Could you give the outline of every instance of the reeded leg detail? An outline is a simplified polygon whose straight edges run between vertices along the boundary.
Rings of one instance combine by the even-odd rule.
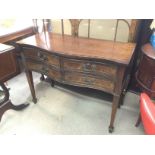
[[[31,91],[32,99],[33,97],[32,101],[35,103],[37,103],[37,100],[34,87],[33,79],[32,75],[32,71],[26,71],[26,75],[29,85]]]

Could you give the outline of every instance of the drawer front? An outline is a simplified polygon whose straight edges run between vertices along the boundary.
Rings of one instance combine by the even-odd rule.
[[[30,70],[36,71],[44,74],[56,80],[58,80],[62,77],[61,76],[59,69],[58,71],[54,69],[49,68],[47,65],[38,63],[37,62],[27,61],[26,64],[27,68]]]
[[[26,61],[26,67],[27,69],[39,72],[42,72],[43,70],[43,64],[33,62],[29,61]],[[44,72],[45,72],[45,71],[44,70]]]
[[[64,79],[66,82],[86,86],[92,88],[94,88],[102,90],[109,92],[113,92],[114,86],[114,82],[111,81],[107,79],[99,78],[98,78],[94,76],[89,76],[84,74],[78,73],[65,73],[64,78]]]
[[[95,74],[105,74],[109,76],[114,77],[116,76],[116,72],[117,70],[116,66],[110,64],[104,63],[97,63],[89,61],[85,61],[70,59],[64,59],[64,69],[67,70],[73,71],[88,72]]]
[[[49,54],[43,51],[37,49],[26,47],[24,47],[23,50],[24,56],[27,58],[35,59],[35,60],[44,62],[45,63],[56,67],[60,67],[59,62],[59,57],[53,54]]]
[[[50,69],[48,73],[48,76],[57,81],[59,81],[61,79],[61,75],[60,71],[54,70],[55,69]]]
[[[110,76],[115,77],[116,75],[117,67],[113,65],[103,64],[97,64],[96,67],[96,72],[98,73],[110,75]]]
[[[38,57],[38,50],[34,48],[27,47],[23,47],[23,51],[22,51],[24,55],[26,58],[30,58],[37,59]]]

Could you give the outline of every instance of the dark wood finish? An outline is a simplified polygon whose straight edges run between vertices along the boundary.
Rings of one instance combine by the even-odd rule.
[[[95,74],[95,75],[97,74],[110,76],[111,77],[116,76],[117,67],[115,65],[111,65],[107,63],[97,63],[97,62],[95,63],[91,61],[82,61],[75,59],[64,59],[63,63],[63,67],[67,70],[75,71],[73,70],[75,70],[79,72],[90,72],[91,74]]]
[[[27,72],[26,70],[26,75],[30,88],[33,99],[33,102],[36,103],[37,101],[37,100],[34,89],[33,79],[32,75],[32,71],[28,70]]]
[[[2,44],[0,44],[0,81],[3,82],[7,81],[8,80],[13,77],[19,73],[19,65],[18,67],[15,53],[15,49],[14,47]]]
[[[76,85],[88,87],[97,89],[102,90],[106,92],[111,92],[112,94],[114,87],[114,82],[112,82],[112,81],[105,78],[94,76],[89,75],[89,77],[87,74],[73,73],[65,73],[64,79],[67,83],[75,85],[76,83]]]
[[[29,70],[36,71],[37,72],[41,72],[43,74],[47,75],[48,77],[48,75],[54,79],[60,79],[61,76],[59,71],[55,69],[48,65],[40,63],[36,61],[27,60],[25,66],[26,64],[26,68]]]
[[[138,69],[136,73],[136,79],[141,88],[142,91],[146,92],[149,96],[154,98],[155,96],[155,49],[151,46],[152,45],[148,43],[143,46],[142,47],[142,56]]]
[[[15,32],[0,36],[0,43],[5,43],[9,42],[16,41],[30,35],[34,34],[34,28],[33,27],[30,27],[26,28],[22,30],[17,31]]]
[[[29,104],[27,103],[16,106],[12,104],[12,103],[9,99],[9,91],[6,87],[4,83],[5,82],[16,75],[18,70],[17,64],[14,53],[15,53],[14,47],[2,44],[0,44],[0,85],[2,89],[1,91],[3,92],[4,96],[5,97],[1,100],[0,101],[0,122],[3,115],[6,111],[10,109],[17,110],[22,110],[28,106]]]
[[[129,72],[127,70],[130,65],[135,47],[135,43],[118,43],[111,41],[106,41],[94,39],[78,38],[66,35],[62,36],[57,34],[49,33],[41,33],[43,34],[38,34],[17,42],[23,49],[21,52],[25,66],[26,72],[28,79],[33,99],[34,100],[36,99],[35,92],[33,84],[32,75],[31,71],[36,71],[44,74],[48,76],[54,80],[59,82],[77,86],[92,88],[102,90],[111,94],[115,96],[114,97],[112,107],[111,119],[109,129],[110,133],[113,131],[115,117],[118,105],[120,101],[121,95],[124,89]],[[40,55],[39,53],[43,53],[41,55],[45,55],[46,60],[40,60]],[[46,57],[52,57],[51,61],[47,61]],[[24,50],[29,48],[29,50]],[[48,74],[51,72],[53,74]],[[54,81],[52,85],[54,86]]]
[[[151,22],[152,24],[152,19],[143,19],[139,20],[139,22],[137,30],[137,35],[135,36],[135,40],[137,44],[136,47],[135,51],[136,51],[134,55],[134,59],[131,75],[131,79],[129,83],[129,87],[128,90],[134,93],[139,94],[141,92],[140,87],[137,82],[135,76],[135,72],[136,74],[139,65],[140,59],[142,54],[141,47],[145,44],[149,42],[152,32],[152,30],[150,28]]]
[[[46,62],[51,65],[56,67],[60,67],[59,64],[59,57],[54,55],[49,55],[51,54],[45,53],[46,52],[40,50],[40,51],[37,49],[32,49],[32,47],[23,47],[24,56],[27,58],[29,58],[40,61],[45,62]]]
[[[40,33],[42,34],[37,34],[29,37],[17,43],[28,45],[28,47],[36,46],[37,47],[41,49],[46,50],[47,53],[51,53],[59,54],[64,55],[62,56],[68,55],[72,57],[79,57],[90,59],[97,59],[102,61],[104,60],[110,62],[114,64],[128,65],[132,56],[134,51],[135,45],[134,43],[125,43],[109,41],[105,41],[96,39],[93,39],[79,38],[66,35],[62,36],[58,34],[46,33]]]
[[[22,73],[23,67],[21,61],[20,54],[20,50],[19,46],[16,46],[18,45],[14,43],[14,42],[22,39],[32,35],[35,33],[34,28],[35,27],[30,26],[32,27],[28,27],[24,29],[20,30],[10,33],[9,33],[5,35],[1,35],[0,38],[0,43],[4,43],[15,47],[15,52],[14,52],[17,63],[18,61],[19,70],[18,75],[21,71]]]

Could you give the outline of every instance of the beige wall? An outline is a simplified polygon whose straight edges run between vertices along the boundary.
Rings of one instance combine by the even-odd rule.
[[[115,35],[116,27],[117,20],[113,19],[94,19],[90,21],[90,38],[102,39],[109,40],[114,40]],[[117,32],[116,41],[127,42],[128,42],[129,32],[129,28],[127,24],[123,21],[120,20],[118,24],[118,28]],[[80,37],[88,37],[88,20],[85,19],[80,22],[79,29],[78,33]],[[56,33],[62,33],[61,24],[61,20],[59,19],[53,19],[51,20],[52,26],[52,31]],[[72,35],[71,34],[71,25],[69,20],[64,20],[64,34]],[[130,24],[129,25],[131,24],[131,20],[130,19],[126,21]]]

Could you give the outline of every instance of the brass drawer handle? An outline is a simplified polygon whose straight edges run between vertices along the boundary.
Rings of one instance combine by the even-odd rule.
[[[83,64],[83,70],[86,71],[94,71],[96,69],[96,65],[94,64],[92,64],[88,62],[88,63]]]
[[[91,70],[91,68],[92,68],[90,63],[87,63],[83,64],[83,69],[86,71]]]
[[[47,56],[43,55],[45,56],[41,59],[44,61],[48,61],[48,60]]]
[[[47,56],[42,53],[40,51],[38,52],[38,56],[40,60],[41,61],[48,61],[48,60]]]

